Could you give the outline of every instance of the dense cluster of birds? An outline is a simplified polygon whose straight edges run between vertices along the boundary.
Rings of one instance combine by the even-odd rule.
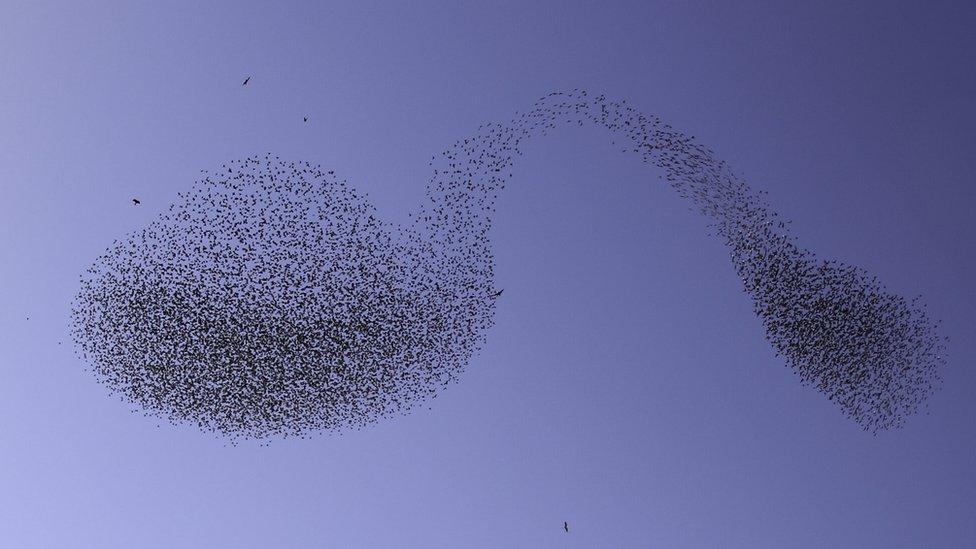
[[[455,380],[482,345],[501,291],[493,286],[493,259],[489,236],[496,198],[509,180],[524,141],[562,126],[599,126],[609,131],[626,150],[659,169],[664,179],[706,217],[729,249],[731,261],[765,326],[767,338],[804,383],[814,386],[869,432],[898,426],[921,406],[939,382],[945,342],[919,302],[894,295],[861,268],[819,259],[801,247],[766,202],[709,150],[675,129],[623,103],[576,90],[550,94],[506,124],[488,124],[434,156],[425,200],[407,224],[397,225],[378,219],[372,206],[332,172],[306,162],[288,162],[270,154],[231,162],[205,176],[150,225],[113,244],[84,274],[72,313],[72,331],[77,347],[102,383],[150,415],[192,424],[231,438],[294,436],[361,426],[412,409]]]

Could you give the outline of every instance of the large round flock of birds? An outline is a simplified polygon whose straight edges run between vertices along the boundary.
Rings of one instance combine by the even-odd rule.
[[[646,163],[656,166],[669,184],[706,216],[729,249],[731,261],[764,324],[768,340],[804,383],[814,386],[869,432],[897,426],[918,409],[939,383],[945,342],[919,302],[888,293],[878,280],[857,267],[819,259],[796,244],[786,225],[749,186],[693,139],[625,104],[579,90],[550,94],[507,124],[489,124],[435,156],[425,202],[402,227],[378,219],[372,206],[332,172],[306,162],[288,162],[270,154],[232,162],[206,175],[147,227],[113,244],[86,272],[72,310],[72,332],[77,347],[100,381],[148,415],[198,426],[232,439],[295,436],[362,426],[411,409],[456,380],[483,343],[500,291],[493,286],[493,259],[489,237],[495,201],[525,140],[564,125],[603,127]]]

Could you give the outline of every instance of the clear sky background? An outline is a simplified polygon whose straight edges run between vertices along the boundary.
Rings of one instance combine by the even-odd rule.
[[[559,548],[963,548],[976,546],[976,290],[976,31],[972,3],[679,2],[467,2],[327,3],[185,2],[51,3],[0,2],[0,546],[13,548],[248,547]],[[869,269],[897,293],[922,296],[951,339],[943,389],[902,430],[867,435],[775,358],[720,244],[706,236],[705,221],[635,158],[616,151],[598,128],[566,129],[529,145],[500,204],[493,236],[501,297],[486,349],[429,409],[342,436],[231,446],[211,435],[146,419],[97,384],[68,346],[68,308],[79,274],[115,239],[148,223],[204,170],[247,155],[269,152],[327,165],[366,193],[386,219],[402,220],[422,199],[429,157],[488,121],[504,121],[550,91],[579,87],[624,100],[697,137],[760,189],[810,250]]]

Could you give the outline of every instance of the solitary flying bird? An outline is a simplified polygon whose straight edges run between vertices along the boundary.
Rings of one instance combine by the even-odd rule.
[[[493,298],[496,298],[503,294],[504,289],[502,289],[493,294],[492,295]]]
[[[568,527],[568,522],[565,522],[564,520],[564,529],[568,534],[569,530]]]
[[[246,86],[248,83],[251,77],[249,76],[243,81],[242,86]]]
[[[138,205],[142,203],[141,202],[139,199],[135,198],[132,199],[134,205]]]
[[[304,117],[302,118],[304,118],[304,122],[308,123],[306,122],[308,122],[308,117],[306,116]]]

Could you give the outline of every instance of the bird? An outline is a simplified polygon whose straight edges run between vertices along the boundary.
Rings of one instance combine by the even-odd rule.
[[[505,289],[502,289],[492,294],[493,299],[501,296],[504,290]]]
[[[133,198],[132,201],[134,205],[138,205],[142,203],[141,202],[139,199],[135,198]]]
[[[304,117],[302,118],[304,118],[304,122],[308,123],[306,122],[308,122],[308,117],[306,116]]]
[[[569,533],[568,522],[564,521],[564,527],[563,525],[565,532]]]
[[[244,81],[243,80],[242,86],[246,86],[248,83],[251,77],[252,76],[247,76]]]

